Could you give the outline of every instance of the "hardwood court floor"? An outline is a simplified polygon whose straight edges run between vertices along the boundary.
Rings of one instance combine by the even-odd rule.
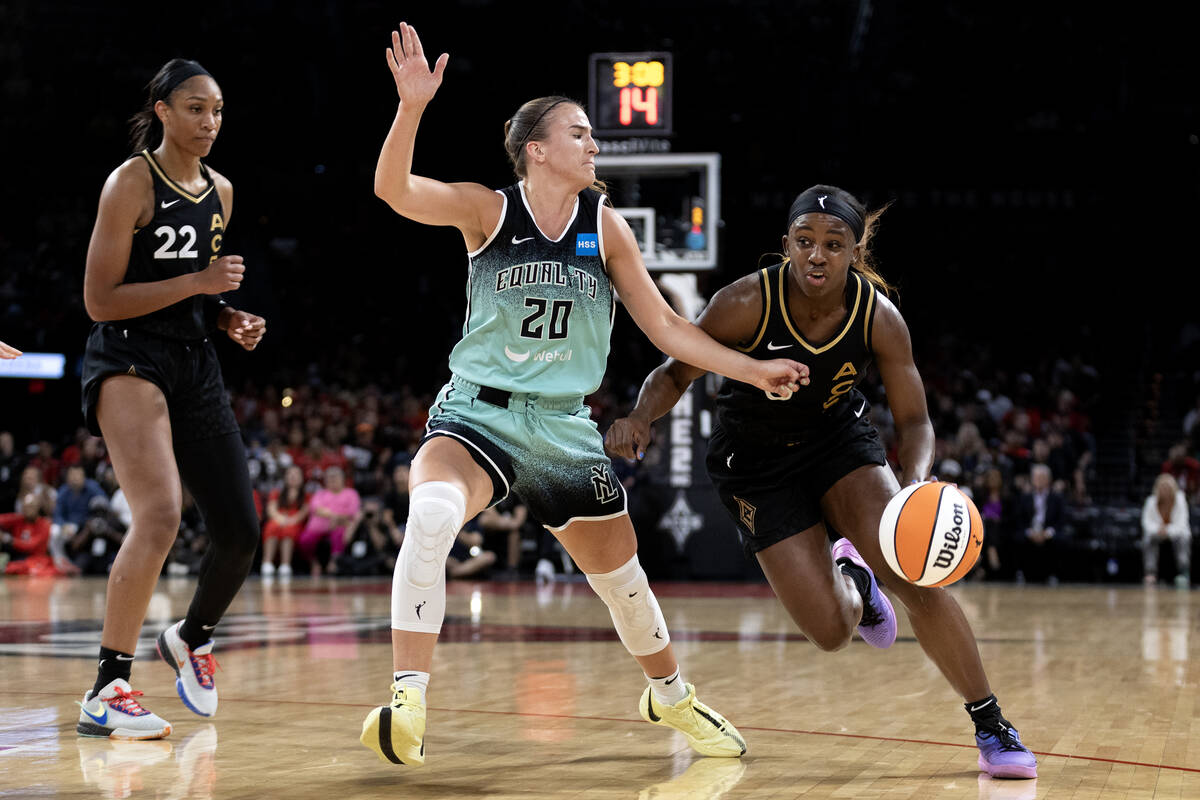
[[[1200,798],[1200,596],[1185,590],[1093,586],[1025,587],[971,584],[952,588],[974,626],[992,683],[1006,713],[1040,757],[1037,781],[993,781],[978,772],[971,728],[960,701],[923,655],[905,619],[895,647],[879,652],[858,641],[837,654],[822,653],[798,635],[767,587],[757,584],[655,584],[688,679],[698,684],[701,697],[737,723],[750,748],[740,761],[695,757],[677,733],[641,722],[635,706],[645,682],[611,631],[607,611],[585,583],[454,583],[431,686],[426,766],[414,769],[383,764],[356,741],[365,712],[390,698],[389,580],[248,581],[218,632],[220,711],[211,721],[191,715],[174,695],[173,673],[153,656],[154,635],[184,612],[194,586],[190,579],[163,579],[150,610],[132,681],[148,707],[173,722],[174,733],[159,742],[125,743],[76,737],[76,703],[91,683],[104,603],[104,581],[10,578],[0,582],[0,797],[127,798],[657,798]]]

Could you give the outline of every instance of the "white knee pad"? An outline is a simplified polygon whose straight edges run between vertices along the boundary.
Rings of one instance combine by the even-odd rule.
[[[392,628],[417,632],[439,633],[445,615],[445,567],[447,556],[464,521],[466,500],[462,492],[449,482],[425,482],[412,491],[404,539],[394,570],[392,596]]]
[[[626,649],[634,656],[645,656],[659,652],[669,644],[669,635],[663,614],[655,596],[649,586],[647,577],[636,555],[617,570],[602,574],[587,574],[587,581],[608,607],[616,630]]]

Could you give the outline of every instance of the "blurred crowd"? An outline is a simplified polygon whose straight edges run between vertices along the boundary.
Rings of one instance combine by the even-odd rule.
[[[1092,496],[1101,482],[1095,421],[1098,375],[1082,358],[1047,359],[1037,372],[1009,372],[946,341],[922,367],[937,441],[934,475],[970,493],[984,518],[986,542],[974,579],[1056,583],[1060,580],[1188,580],[1188,559],[1200,495],[1200,391],[1190,386],[1195,405],[1174,433],[1165,457],[1137,477],[1136,503]],[[433,390],[322,382],[310,371],[305,380],[287,388],[246,380],[230,397],[243,431],[263,532],[259,570],[267,579],[295,574],[389,575],[405,532],[408,468],[424,427]],[[131,520],[128,507],[101,440],[80,428],[68,442],[19,441],[19,430],[0,431],[0,525],[6,573],[106,574]],[[466,523],[447,565],[450,577],[545,578],[574,567],[516,497]],[[207,544],[205,524],[186,493],[180,534],[163,570],[173,574],[195,574]],[[632,406],[639,384],[630,376],[611,376],[587,401],[601,431]],[[872,403],[871,415],[895,461],[897,445],[885,394],[876,375],[869,375],[861,387]],[[632,495],[663,491],[642,473],[655,459],[615,467]],[[1105,517],[1122,513],[1129,523],[1114,537]],[[668,536],[665,531],[639,530],[639,537]],[[1164,474],[1179,493],[1166,497]],[[1151,506],[1158,510],[1157,522],[1146,520]],[[953,365],[975,363],[973,371]]]

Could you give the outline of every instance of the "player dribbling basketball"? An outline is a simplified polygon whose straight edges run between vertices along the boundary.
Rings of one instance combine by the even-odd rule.
[[[874,575],[890,575],[877,538],[884,506],[900,490],[870,417],[868,400],[855,388],[872,360],[879,368],[899,438],[899,458],[904,483],[927,481],[934,453],[934,435],[907,325],[886,294],[891,288],[874,267],[869,243],[882,210],[869,213],[848,191],[820,184],[797,195],[788,213],[783,262],[743,277],[716,293],[697,323],[715,339],[757,358],[794,357],[809,365],[811,383],[793,393],[771,394],[731,379],[724,380],[716,401],[717,417],[709,443],[707,468],[720,497],[737,526],[747,552],[755,555],[774,591],[802,632],[822,650],[837,650],[849,643],[856,625],[864,640],[877,647],[890,647],[896,636],[895,614]],[[1036,760],[1004,717],[990,688],[970,625],[952,595],[891,578],[886,585],[904,606],[920,645],[963,699],[975,725],[980,767],[994,777],[1035,778]],[[649,441],[651,423],[669,411],[703,370],[672,358],[649,374],[630,416],[617,420],[607,433],[606,448],[611,455],[639,458]],[[829,548],[827,525],[844,537]]]

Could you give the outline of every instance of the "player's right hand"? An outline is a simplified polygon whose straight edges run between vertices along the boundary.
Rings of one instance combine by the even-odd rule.
[[[385,54],[402,103],[424,107],[432,98],[441,84],[445,68],[449,57],[447,53],[442,53],[431,71],[415,28],[401,21],[398,31],[392,32],[392,44]]]
[[[226,255],[213,262],[201,272],[197,273],[200,287],[200,294],[214,295],[224,292],[238,290],[243,280],[245,270],[242,257],[237,255]]]
[[[650,427],[648,423],[632,417],[622,417],[614,421],[605,436],[604,447],[607,454],[611,457],[620,457],[632,460],[642,460],[650,440]]]

